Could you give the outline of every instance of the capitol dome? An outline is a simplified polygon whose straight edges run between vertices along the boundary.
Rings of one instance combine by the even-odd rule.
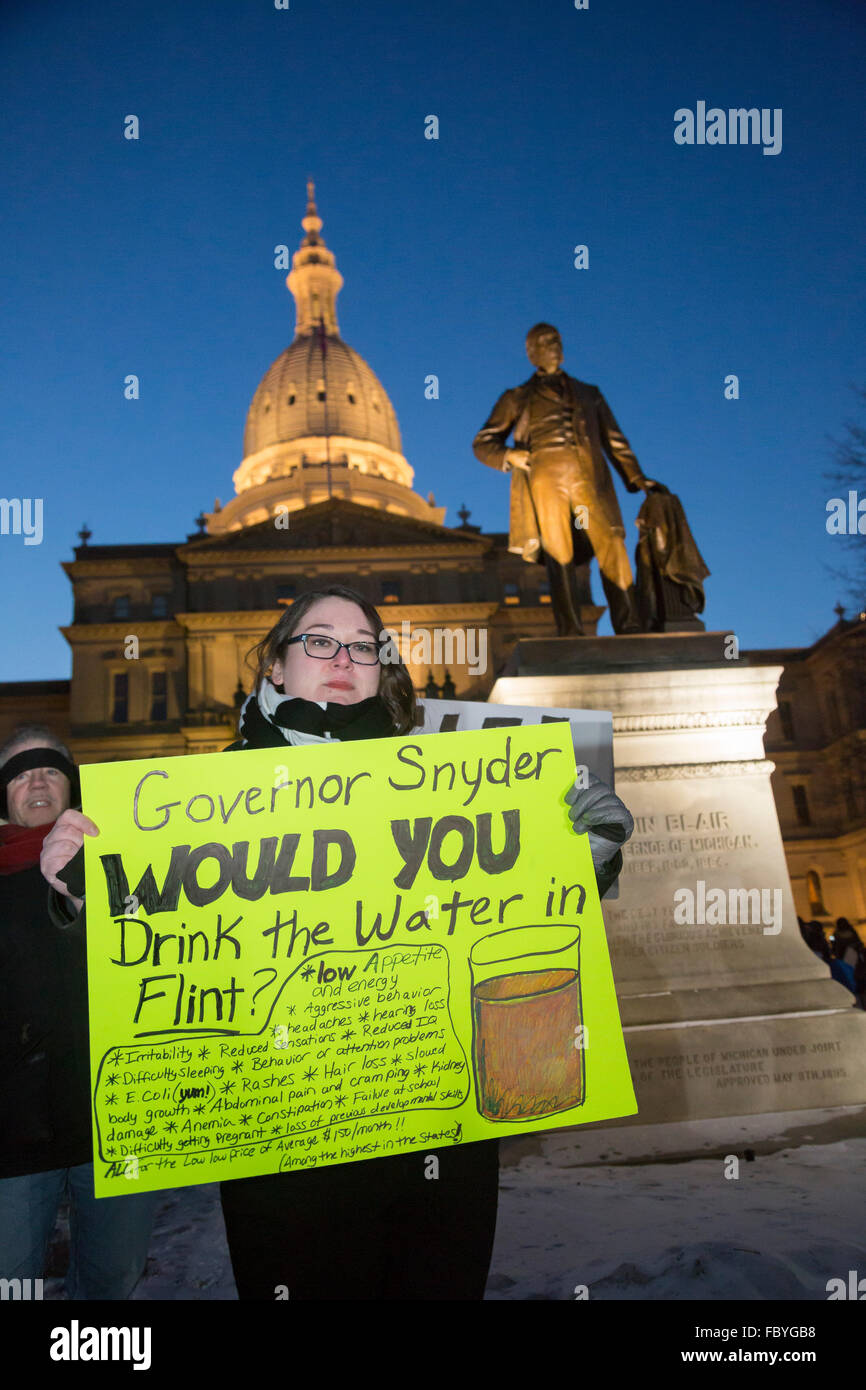
[[[209,534],[234,531],[336,496],[378,509],[443,524],[446,511],[412,491],[413,470],[403,454],[398,420],[386,391],[362,356],[341,339],[336,313],[336,298],[343,284],[334,256],[321,239],[322,221],[317,212],[313,182],[309,182],[306,216],[301,220],[305,234],[285,281],[296,302],[295,338],[266,371],[255,392],[247,415],[241,464],[233,476],[237,496],[206,518]]]
[[[381,382],[361,356],[337,335],[325,334],[323,355],[322,334],[313,332],[297,336],[268,369],[256,391],[248,413],[244,437],[244,458],[250,457],[264,448],[310,436],[338,435],[377,443],[397,453],[401,453],[401,438],[395,413]]]

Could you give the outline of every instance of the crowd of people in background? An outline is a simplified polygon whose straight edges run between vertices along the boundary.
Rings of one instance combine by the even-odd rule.
[[[834,927],[829,929],[817,919],[807,922],[798,917],[799,928],[805,942],[828,966],[831,976],[840,983],[854,995],[854,1006],[866,1009],[866,946],[851,922],[845,917],[837,918]]]

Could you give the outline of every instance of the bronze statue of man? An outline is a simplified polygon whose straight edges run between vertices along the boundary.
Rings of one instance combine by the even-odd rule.
[[[483,464],[512,473],[509,548],[533,563],[543,553],[549,576],[552,602],[559,635],[583,634],[574,560],[574,524],[584,530],[598,560],[614,632],[618,634],[642,631],[626,547],[623,521],[605,454],[631,492],[652,490],[657,483],[645,478],[599,387],[579,381],[561,370],[563,351],[558,329],[540,322],[527,333],[526,351],[536,371],[525,383],[504,393],[472,443],[474,452]],[[514,442],[510,448],[505,441],[513,430]]]

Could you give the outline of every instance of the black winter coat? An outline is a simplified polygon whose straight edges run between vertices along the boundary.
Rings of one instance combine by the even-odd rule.
[[[86,968],[83,937],[77,933],[59,932],[48,917],[48,887],[37,865],[12,874],[0,875],[0,1179],[73,1166],[92,1161],[91,1139]]]

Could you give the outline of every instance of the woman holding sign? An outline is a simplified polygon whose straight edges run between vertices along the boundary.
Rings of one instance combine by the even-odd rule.
[[[222,1182],[221,1195],[231,1260],[241,1300],[477,1300],[483,1298],[495,1233],[498,1190],[498,1140],[484,1140],[433,1151],[419,1151]],[[240,709],[239,738],[229,751],[386,737],[409,733],[421,723],[411,680],[375,609],[355,590],[335,586],[299,597],[257,647],[255,690]],[[576,832],[589,831],[600,894],[606,892],[623,863],[617,847],[631,834],[632,820],[625,807],[605,785],[592,778],[590,787],[569,793],[570,813]],[[56,845],[46,840],[42,871],[64,893],[70,890],[56,877],[91,823],[81,816],[77,823],[57,826]]]

